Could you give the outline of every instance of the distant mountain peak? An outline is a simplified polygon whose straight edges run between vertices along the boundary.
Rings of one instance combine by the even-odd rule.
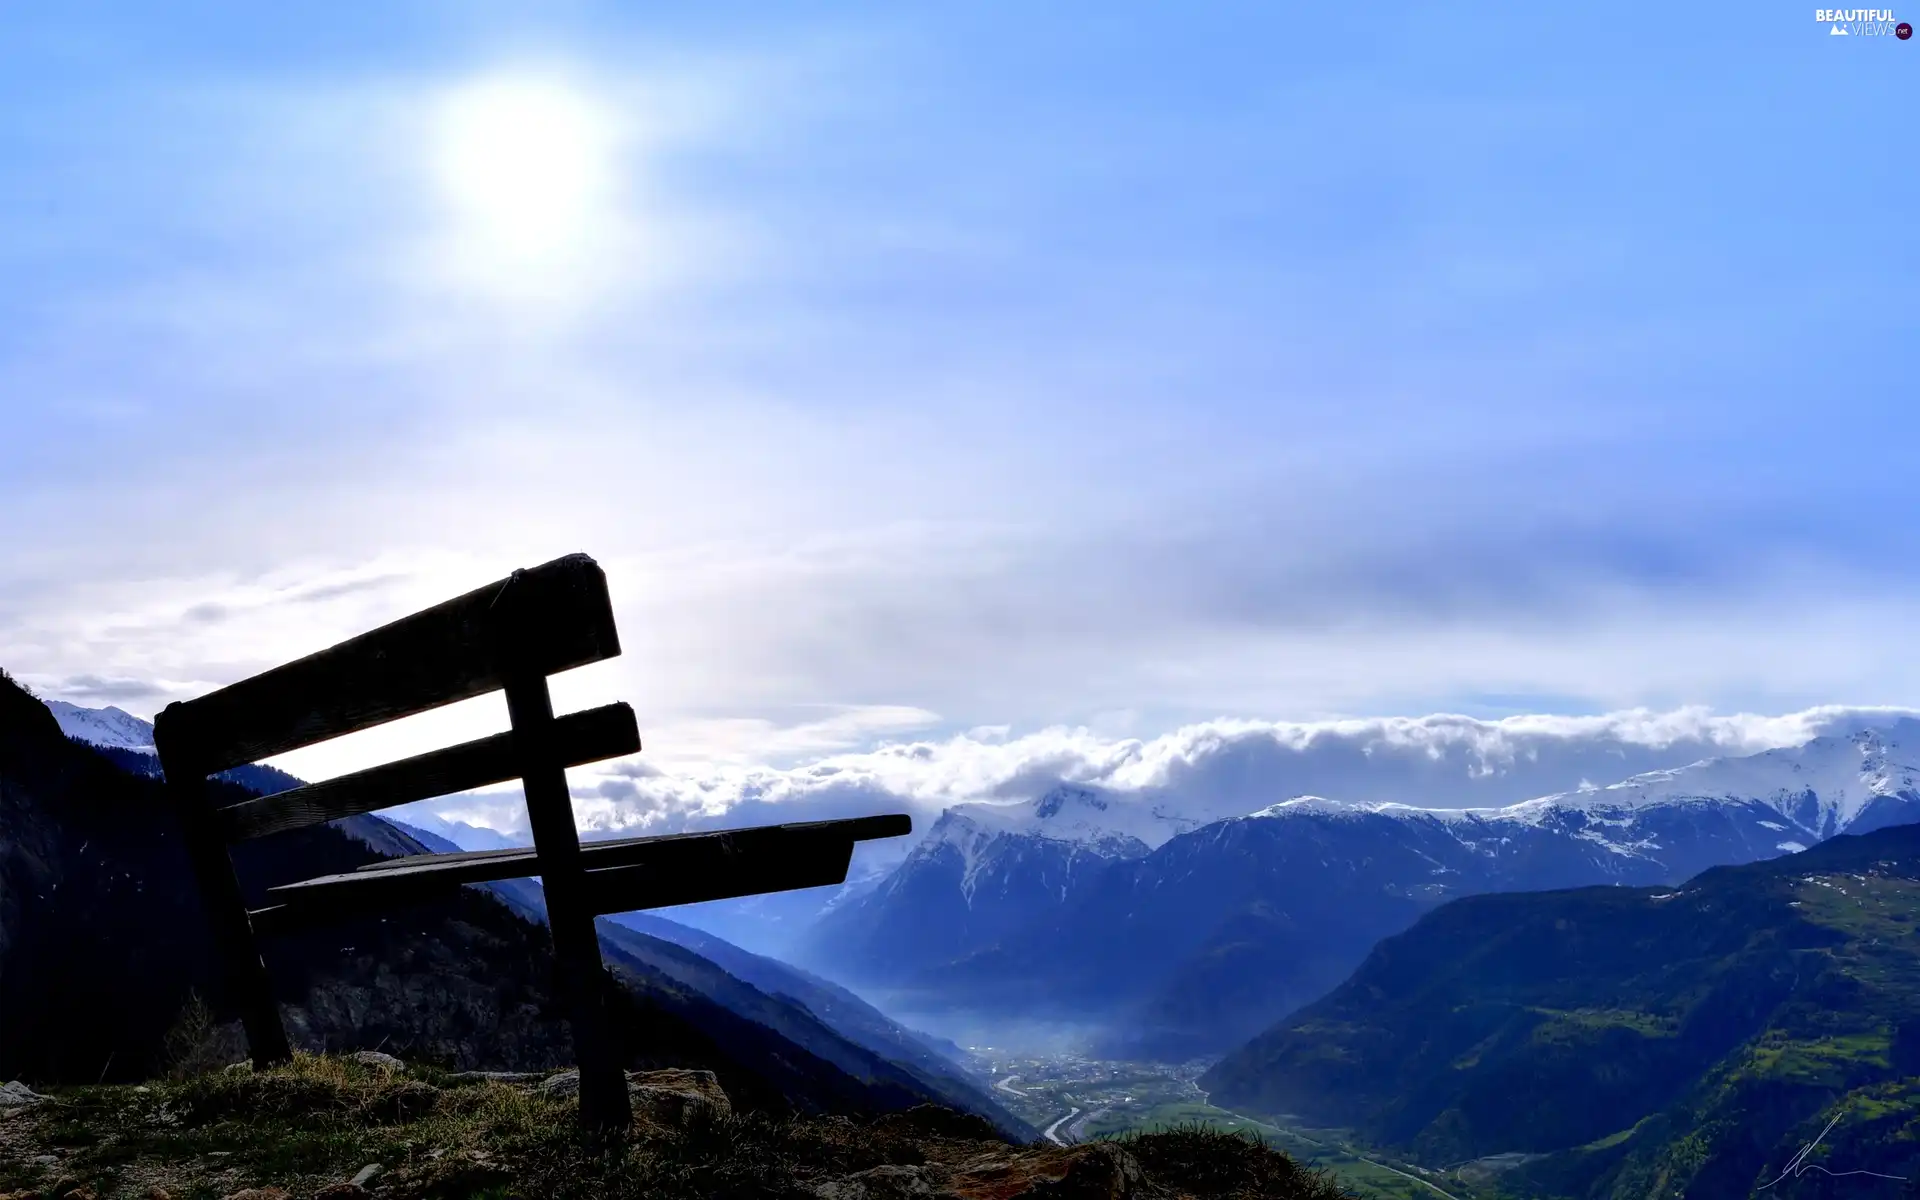
[[[1034,803],[1034,817],[1044,820],[1053,818],[1070,805],[1087,807],[1103,812],[1108,811],[1109,802],[1092,788],[1082,785],[1062,783],[1051,789]]]
[[[1335,800],[1316,795],[1301,795],[1268,806],[1248,815],[1248,819],[1263,819],[1305,813],[1345,814],[1350,812],[1371,810],[1380,806]]]
[[[1143,797],[1085,784],[1059,782],[1032,800],[1014,803],[977,801],[946,808],[916,852],[936,853],[941,843],[964,847],[1005,837],[1067,843],[1085,847],[1110,857],[1132,857],[1207,822],[1206,817],[1167,812],[1165,806]]]
[[[153,752],[155,748],[152,724],[117,707],[87,708],[55,700],[44,702],[65,735],[98,746]]]
[[[1863,727],[1816,737],[1801,745],[1774,749],[1747,756],[1710,758],[1684,767],[1640,774],[1593,792],[1570,793],[1541,798],[1559,807],[1636,808],[1651,804],[1684,802],[1711,803],[1737,798],[1758,800],[1792,816],[1811,803],[1827,833],[1843,831],[1877,798],[1912,796],[1920,789],[1920,722],[1904,719],[1889,727]]]

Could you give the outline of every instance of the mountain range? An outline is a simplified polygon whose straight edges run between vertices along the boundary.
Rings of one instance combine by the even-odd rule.
[[[1299,1124],[1341,1128],[1451,1174],[1436,1180],[1491,1183],[1502,1196],[1665,1197],[1914,1195],[1920,1182],[1920,824],[1832,837],[1813,849],[1758,863],[1706,870],[1678,887],[1602,887],[1457,899],[1380,943],[1347,981],[1213,1066],[1199,1081],[1214,1103]]]
[[[1793,1194],[1841,1195],[1810,1166],[1866,1170],[1877,1187],[1920,1178],[1920,954],[1920,720],[1888,715],[1832,723],[1800,744],[1660,765],[1599,787],[1594,767],[1692,751],[1690,744],[1509,755],[1498,769],[1445,755],[1385,753],[1376,776],[1350,761],[1354,796],[1272,795],[1300,773],[1181,793],[1176,770],[1150,789],[1054,782],[1029,801],[950,807],[892,871],[823,900],[798,967],[653,912],[602,920],[602,951],[619,981],[636,1063],[713,1066],[749,1106],[881,1111],[930,1100],[985,1116],[1010,1138],[1035,1136],[958,1063],[958,1048],[904,1026],[832,977],[844,978],[894,1011],[961,1011],[984,1020],[1078,1023],[1100,1056],[1217,1061],[1199,1080],[1214,1105],[1299,1126],[1337,1128],[1422,1167],[1454,1194],[1538,1197],[1750,1194],[1794,1174]],[[159,770],[138,717],[67,706],[50,711],[0,677],[0,1072],[63,1077],[150,1069],[186,991],[208,986],[210,959],[156,791]],[[565,1054],[542,973],[544,902],[536,880],[466,888],[458,902],[312,935],[272,951],[288,1023],[302,1045],[339,1049],[381,1041],[420,1057],[469,1065],[543,1064]],[[369,816],[241,847],[246,885],[392,856],[459,849],[436,832]],[[270,792],[300,782],[268,767],[231,771],[220,786]],[[1517,800],[1511,793],[1572,773],[1574,785]],[[60,950],[85,941],[107,949],[75,963]]]
[[[1458,896],[1590,885],[1676,883],[1706,868],[1791,854],[1835,835],[1920,819],[1919,721],[1903,718],[1839,728],[1796,746],[1667,766],[1600,788],[1584,774],[1618,749],[1517,768],[1508,789],[1573,768],[1583,773],[1577,787],[1502,805],[1458,808],[1391,800],[1294,796],[1224,817],[1164,792],[1130,795],[1083,785],[1060,785],[1021,805],[964,805],[949,809],[890,877],[825,914],[800,952],[802,962],[884,995],[895,1011],[959,1010],[977,1016],[1091,1023],[1101,1053],[1177,1060],[1224,1052],[1344,980],[1379,939],[1405,929],[1426,912]],[[1417,781],[1420,771],[1389,762],[1384,775]],[[1436,788],[1453,797],[1475,784]],[[1245,788],[1215,803],[1245,801]]]
[[[0,1075],[50,1080],[127,1076],[164,1069],[169,1027],[194,993],[219,997],[203,920],[158,782],[159,768],[138,718],[44,705],[0,674]],[[291,1035],[309,1049],[385,1048],[464,1067],[531,1068],[565,1060],[568,1048],[551,996],[538,886],[530,880],[464,890],[456,900],[277,940],[267,953]],[[928,1102],[982,1115],[1016,1140],[1034,1136],[936,1048],[834,988],[773,962],[751,963],[766,991],[670,940],[602,921],[603,954],[623,988],[618,1008],[635,1065],[706,1066],[744,1091],[749,1106],[830,1111],[888,1111]],[[368,816],[246,843],[234,855],[244,886],[257,898],[267,882],[352,869],[379,856],[429,853],[436,838]],[[299,781],[269,767],[230,771],[222,784],[235,796],[297,786]],[[707,939],[708,949],[746,965],[751,957]]]

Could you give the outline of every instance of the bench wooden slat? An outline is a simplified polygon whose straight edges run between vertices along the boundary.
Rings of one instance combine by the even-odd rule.
[[[671,873],[711,871],[731,876],[734,863],[746,863],[778,877],[784,857],[807,860],[859,841],[911,832],[910,817],[899,815],[675,835],[583,844],[580,853],[581,866],[591,873],[616,868],[642,868]],[[392,903],[410,902],[409,898],[444,894],[459,885],[541,875],[539,857],[531,848],[522,850],[415,856],[379,864],[383,869],[341,873],[268,889],[272,901],[301,907],[331,904],[337,897],[352,897],[352,904],[372,903],[375,896]]]
[[[844,838],[752,852],[717,863],[710,855],[677,863],[646,864],[587,871],[586,891],[592,911],[599,915],[711,901],[808,887],[838,885],[846,880],[855,841]],[[256,935],[284,934],[356,916],[384,913],[398,907],[447,899],[471,881],[447,873],[405,876],[400,886],[329,893],[324,903],[281,902],[249,913]],[[334,878],[365,881],[368,877],[349,875]]]
[[[505,672],[517,670],[547,675],[616,656],[620,650],[604,573],[590,557],[580,553],[551,561],[303,658],[193,700],[170,705],[155,718],[155,737],[165,759],[210,774],[499,689]]]
[[[811,832],[828,832],[855,842],[902,836],[912,833],[911,818],[903,813],[856,818],[844,818],[725,830],[712,830],[581,842],[588,866],[598,869],[655,860],[656,853],[671,853],[671,845],[700,839],[803,836]],[[421,864],[439,865],[529,859],[535,852],[527,846],[491,850],[405,856],[378,861],[359,867],[355,873],[379,873],[402,870]]]
[[[511,731],[277,794],[256,798],[220,810],[218,816],[228,840],[243,840],[515,779],[519,768]],[[554,737],[564,765],[570,767],[639,752],[641,745],[636,718],[629,704],[617,703],[557,718]]]
[[[594,912],[598,915],[666,907],[818,886],[844,884],[856,843],[847,839],[818,842],[805,848],[749,852],[724,865],[697,862],[637,865],[592,871],[587,874],[587,892]]]

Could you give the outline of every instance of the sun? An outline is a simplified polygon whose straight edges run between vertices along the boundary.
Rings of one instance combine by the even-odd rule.
[[[613,202],[616,144],[613,120],[587,94],[563,82],[534,78],[503,78],[474,83],[452,93],[442,107],[437,133],[436,182],[450,210],[464,254],[476,265],[490,264],[512,270],[562,265],[588,247]]]

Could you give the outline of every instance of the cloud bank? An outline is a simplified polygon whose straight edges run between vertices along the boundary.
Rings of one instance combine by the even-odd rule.
[[[1150,799],[1182,812],[1212,817],[1243,814],[1301,794],[1436,807],[1500,805],[1718,756],[1738,756],[1801,743],[1824,733],[1894,723],[1914,710],[1828,706],[1780,715],[1714,714],[1699,707],[1660,712],[1641,709],[1594,716],[1522,715],[1490,721],[1455,715],[1300,722],[1225,720],[1194,724],[1148,739],[1104,737],[1083,729],[1051,728],[1013,737],[990,730],[822,756],[788,769],[746,765],[695,771],[665,771],[638,759],[574,771],[575,807],[582,829],[603,836],[856,816],[886,811],[909,811],[922,833],[944,808],[967,803],[1010,803],[1034,798],[1061,781],[1097,785],[1126,802]],[[500,791],[422,803],[402,818],[487,828],[511,837],[526,836],[519,793]],[[862,851],[867,858],[897,858],[910,842]]]

